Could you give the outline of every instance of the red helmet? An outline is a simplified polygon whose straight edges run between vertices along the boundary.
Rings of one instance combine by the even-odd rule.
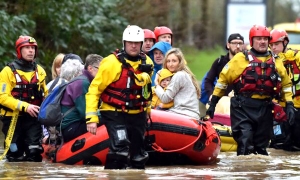
[[[23,58],[22,57],[21,50],[22,47],[27,46],[35,46],[35,50],[36,50],[34,58],[35,57],[36,57],[37,52],[37,48],[38,48],[36,40],[32,37],[28,36],[22,36],[21,34],[17,40],[15,46],[18,60],[19,59]]]
[[[158,41],[158,37],[161,35],[166,34],[171,34],[171,39],[173,34],[171,30],[171,29],[165,26],[158,26],[160,27],[155,27],[154,32],[154,33],[156,37],[156,41]]]
[[[265,26],[258,25],[254,25],[250,30],[249,35],[249,39],[250,45],[252,48],[253,42],[253,37],[257,36],[261,36],[268,37],[270,40],[270,33],[269,29]]]
[[[270,33],[270,43],[275,43],[275,42],[287,40],[289,43],[289,40],[288,35],[286,31],[282,29],[273,29]]]
[[[144,38],[147,39],[145,38],[152,39],[154,40],[154,44],[156,41],[156,37],[153,31],[152,31],[148,29],[143,29],[144,31]]]

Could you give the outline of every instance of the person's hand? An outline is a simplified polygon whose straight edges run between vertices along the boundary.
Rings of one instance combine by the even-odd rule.
[[[29,104],[29,106],[27,108],[27,113],[31,114],[29,115],[33,117],[37,117],[37,116],[39,112],[40,107],[35,105]]]
[[[293,102],[287,102],[286,105],[286,109],[287,119],[290,125],[293,125],[295,120],[295,111],[294,107]]]
[[[47,143],[49,139],[48,140],[49,136],[45,136],[44,138],[43,136],[42,142],[43,144],[47,144]]]
[[[206,110],[206,114],[205,118],[208,119],[213,118],[214,117],[215,107],[217,106],[213,105],[210,105],[207,111]]]
[[[97,123],[91,122],[93,123],[88,123],[87,126],[87,131],[94,135],[96,135],[97,129]]]
[[[214,95],[213,94],[210,102],[210,105],[207,111],[206,112],[207,118],[213,118],[214,116],[215,109],[216,105],[220,99],[220,97]]]

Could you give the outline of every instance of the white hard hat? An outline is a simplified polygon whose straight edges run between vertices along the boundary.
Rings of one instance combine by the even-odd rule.
[[[144,40],[144,33],[143,29],[138,26],[134,25],[131,25],[129,26],[124,30],[123,35],[123,43],[124,45],[124,41],[137,42],[142,42],[143,44]]]

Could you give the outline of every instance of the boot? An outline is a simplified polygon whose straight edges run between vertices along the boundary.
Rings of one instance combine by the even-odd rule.
[[[241,155],[245,155],[256,154],[255,150],[254,152],[254,147],[252,146],[247,146],[249,147],[242,146],[242,148],[239,144],[238,147],[237,152],[237,156]]]
[[[31,155],[27,156],[25,160],[31,162],[42,162],[42,156],[39,154],[29,154]]]
[[[143,155],[139,155],[135,156],[131,159],[131,168],[134,169],[145,169],[145,165],[149,158],[147,151],[146,153],[145,151]]]
[[[255,150],[257,153],[258,154],[264,155],[268,156],[268,153],[265,148],[260,148],[256,147]]]
[[[107,154],[106,159],[106,161],[104,169],[126,169],[128,164],[128,160],[127,156],[124,156],[116,154]]]
[[[15,152],[9,152],[6,156],[7,161],[10,162],[21,162],[25,160],[25,158],[24,153],[20,152],[21,151],[17,151]]]
[[[33,149],[28,149],[30,150],[26,151],[26,159],[25,159],[26,161],[35,162],[40,162],[42,161],[42,157],[41,155],[43,152],[44,151],[43,148],[39,149],[40,148],[31,148]]]

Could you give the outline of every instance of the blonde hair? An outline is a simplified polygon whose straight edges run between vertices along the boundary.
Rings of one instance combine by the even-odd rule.
[[[52,79],[54,79],[60,75],[58,73],[57,75],[56,69],[57,67],[61,67],[62,63],[62,61],[65,55],[63,53],[59,53],[54,59],[52,65],[51,71],[52,75]]]
[[[187,61],[186,61],[182,52],[179,48],[171,48],[166,54],[163,63],[163,68],[166,68],[167,70],[167,59],[169,55],[174,54],[179,60],[179,66],[175,73],[178,71],[184,71],[190,75],[192,79],[192,82],[196,90],[198,98],[200,98],[201,94],[201,90],[198,81],[195,76],[186,64]]]

